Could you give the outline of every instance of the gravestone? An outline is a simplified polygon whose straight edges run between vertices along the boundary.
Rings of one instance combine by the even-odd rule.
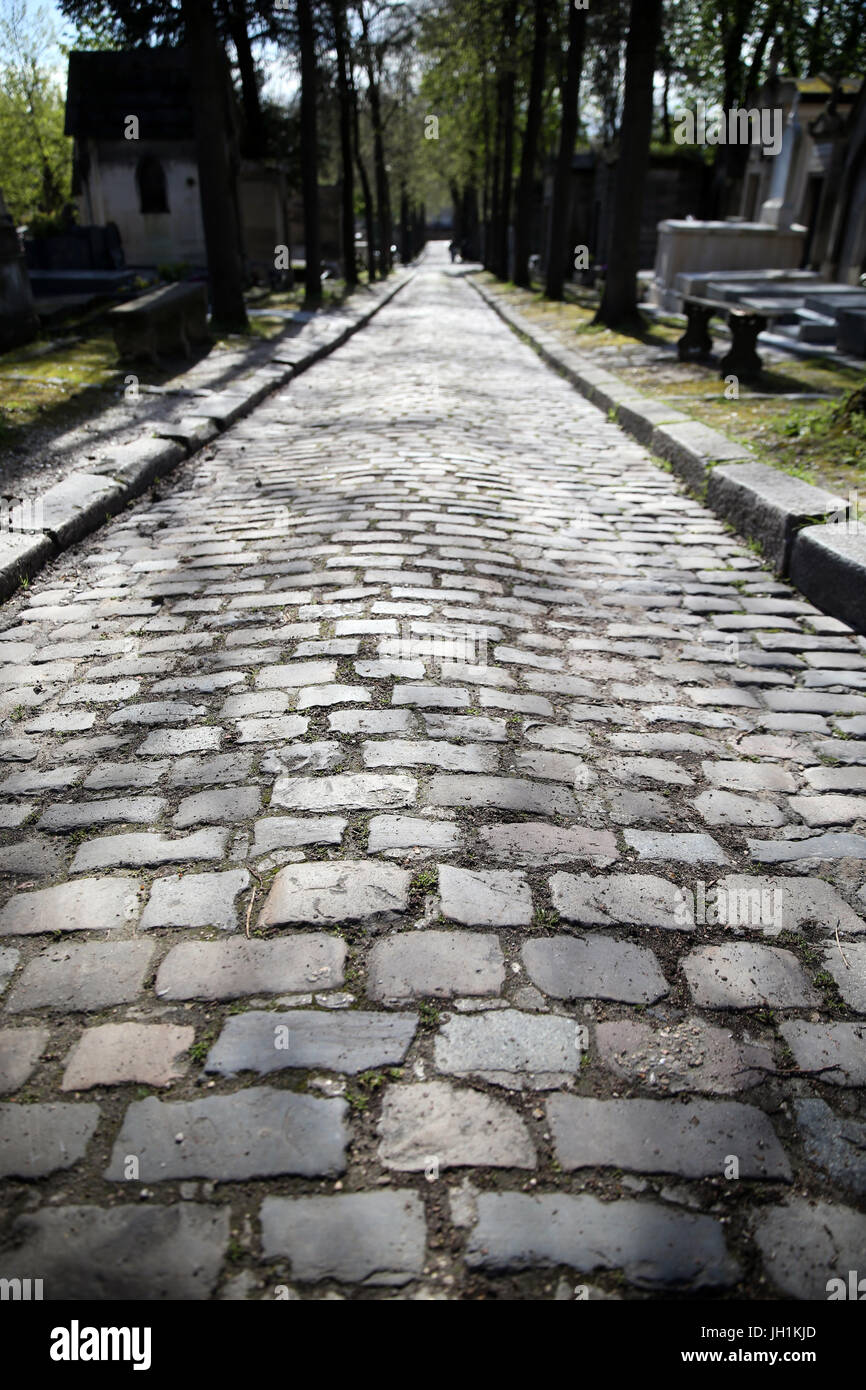
[[[6,207],[0,191],[0,352],[30,341],[36,336],[39,326],[25,263],[21,254],[15,227]]]

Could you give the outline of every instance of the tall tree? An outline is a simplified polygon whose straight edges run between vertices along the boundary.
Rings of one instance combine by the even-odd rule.
[[[371,284],[376,278],[376,247],[374,202],[370,181],[361,147],[359,105],[357,88],[354,82],[353,68],[350,61],[348,69],[351,100],[353,154],[361,185],[364,210],[368,280]]]
[[[70,195],[72,163],[72,142],[64,137],[64,98],[51,73],[51,55],[57,44],[57,34],[44,7],[28,5],[27,0],[8,0],[0,10],[0,182],[9,211],[16,222],[30,221],[35,214],[56,215]]]
[[[211,0],[181,0],[189,59],[201,203],[211,294],[213,319],[223,330],[239,332],[247,327],[247,318],[243,295],[243,277],[240,232],[228,143],[228,96],[224,54],[219,42]]]
[[[243,146],[244,154],[251,158],[261,157],[265,154],[266,135],[261,103],[259,77],[252,50],[249,34],[250,14],[245,0],[222,0],[226,28],[235,50],[241,86],[244,120],[244,135]]]
[[[301,120],[300,124],[303,208],[305,243],[305,303],[311,308],[321,303],[321,243],[319,209],[318,167],[317,91],[318,79],[315,46],[315,35],[311,0],[296,0],[296,7],[301,76]]]
[[[344,275],[347,288],[352,289],[357,285],[357,272],[354,241],[354,190],[352,129],[353,111],[348,69],[348,49],[346,27],[345,0],[331,0],[331,14],[336,56],[341,162],[341,217]]]
[[[514,278],[516,285],[529,288],[530,283],[529,260],[531,249],[532,215],[534,203],[535,174],[541,125],[548,37],[549,0],[534,0],[534,31],[528,104],[515,206],[515,255]]]
[[[515,104],[517,73],[517,0],[505,0],[498,83],[497,140],[498,162],[498,178],[494,175],[496,210],[490,267],[499,279],[507,279],[509,268],[509,234],[513,180]]]
[[[379,259],[379,274],[385,276],[391,268],[391,238],[392,224],[389,183],[385,150],[385,140],[381,93],[381,53],[373,43],[371,17],[363,0],[359,0],[357,11],[361,23],[362,41],[362,59],[368,83],[367,93],[373,136],[374,166]]]
[[[663,0],[631,0],[626,56],[625,93],[617,163],[612,226],[608,249],[605,288],[595,321],[612,328],[631,325],[640,322],[637,307],[637,275],[639,268],[640,214],[646,181],[652,128],[655,57],[660,31]]]
[[[546,293],[549,298],[560,301],[563,297],[566,266],[570,255],[569,236],[571,220],[572,162],[578,125],[578,106],[580,82],[586,37],[587,13],[585,9],[577,9],[572,0],[568,0],[568,45],[564,86],[562,92],[562,110],[559,143],[553,182],[548,260],[546,276]]]

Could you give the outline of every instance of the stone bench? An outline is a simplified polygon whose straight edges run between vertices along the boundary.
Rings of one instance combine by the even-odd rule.
[[[721,360],[719,376],[734,375],[743,380],[754,379],[760,375],[763,366],[756,350],[757,337],[781,312],[769,312],[762,306],[760,313],[745,300],[738,306],[718,300],[688,294],[683,300],[687,323],[686,333],[678,340],[678,356],[681,361],[697,360],[709,356],[713,345],[709,330],[710,319],[715,316],[725,317],[731,332],[732,340],[730,349]]]
[[[147,360],[157,365],[161,356],[191,356],[191,343],[202,343],[210,340],[207,323],[208,295],[205,283],[186,283],[163,287],[108,311],[120,360]]]

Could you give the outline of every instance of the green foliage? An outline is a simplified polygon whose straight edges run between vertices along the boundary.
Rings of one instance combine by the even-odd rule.
[[[47,9],[24,0],[0,0],[0,187],[12,218],[18,224],[28,223],[36,214],[57,214],[71,195],[72,141],[63,134],[65,96],[50,67],[51,54],[56,48],[56,35]]]

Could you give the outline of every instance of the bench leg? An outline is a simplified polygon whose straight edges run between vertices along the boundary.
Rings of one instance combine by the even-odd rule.
[[[766,319],[758,314],[732,314],[728,317],[732,336],[732,346],[721,362],[719,375],[723,378],[729,375],[734,375],[745,381],[754,380],[760,376],[762,369],[762,362],[756,350],[757,335],[766,328]]]
[[[711,308],[686,302],[687,329],[685,333],[678,342],[678,355],[681,362],[709,356],[712,350],[712,341],[708,327],[710,318],[713,312]]]

